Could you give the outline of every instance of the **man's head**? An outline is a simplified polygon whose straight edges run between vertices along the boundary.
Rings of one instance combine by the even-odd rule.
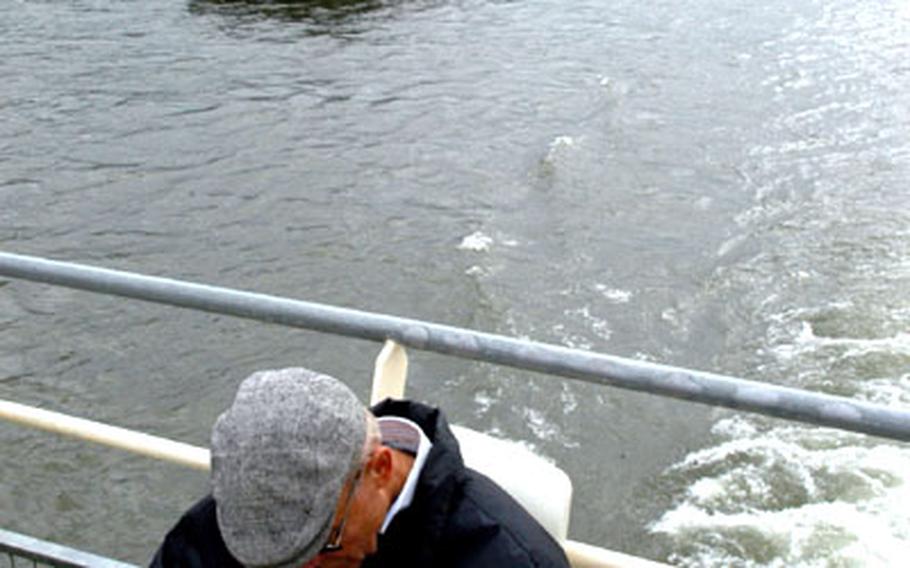
[[[390,503],[385,486],[388,476],[380,448],[375,419],[345,385],[333,378],[301,368],[256,372],[242,383],[231,407],[218,418],[212,433],[212,482],[219,528],[229,550],[244,565],[256,567],[299,567],[319,555],[326,560],[365,556],[375,550],[376,534]]]

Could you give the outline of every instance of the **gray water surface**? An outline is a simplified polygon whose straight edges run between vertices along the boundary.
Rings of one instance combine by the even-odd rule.
[[[910,406],[910,8],[901,1],[772,1],[754,5],[707,0],[677,2],[432,0],[317,1],[290,4],[216,1],[6,0],[0,11],[0,249],[365,309],[894,404]],[[910,450],[902,445],[414,352],[408,394],[444,407],[454,422],[522,441],[565,468],[575,483],[572,538],[686,566],[888,566],[910,547],[910,523],[905,516]],[[212,422],[246,375],[259,368],[302,364],[341,376],[365,399],[377,345],[21,282],[0,281],[0,397],[205,445]],[[0,527],[143,564],[176,517],[206,489],[205,475],[1,424]]]

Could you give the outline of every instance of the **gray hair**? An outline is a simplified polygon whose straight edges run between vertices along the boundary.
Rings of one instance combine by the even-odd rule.
[[[366,434],[360,462],[360,467],[365,466],[373,453],[382,443],[382,439],[377,418],[367,409],[366,416]]]

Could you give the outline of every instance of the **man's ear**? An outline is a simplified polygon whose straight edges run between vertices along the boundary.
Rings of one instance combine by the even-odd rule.
[[[374,452],[368,463],[367,469],[369,474],[377,476],[377,480],[384,483],[388,481],[391,477],[393,468],[393,461],[392,450],[385,446],[379,446]]]

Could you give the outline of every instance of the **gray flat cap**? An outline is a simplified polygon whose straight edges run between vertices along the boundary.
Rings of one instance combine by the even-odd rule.
[[[230,553],[247,567],[298,567],[315,557],[328,537],[338,499],[348,475],[358,466],[366,434],[366,410],[351,390],[337,379],[302,368],[256,372],[242,382],[231,406],[218,419],[213,429],[211,444],[212,488],[217,507],[218,526]]]

